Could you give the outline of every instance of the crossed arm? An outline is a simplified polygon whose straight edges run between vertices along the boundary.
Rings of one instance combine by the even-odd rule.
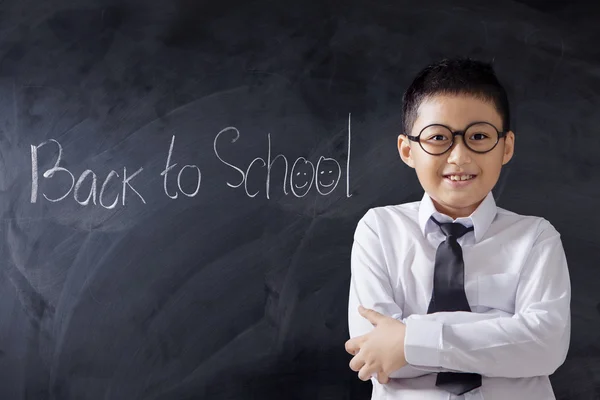
[[[350,337],[346,347],[358,349],[363,342],[379,328],[359,313],[358,305],[377,311],[385,317],[403,321],[405,337],[397,339],[403,343],[403,354],[381,351],[382,357],[403,357],[405,362],[402,367],[392,370],[369,371],[393,378],[409,378],[442,371],[474,372],[489,377],[504,377],[513,378],[550,375],[565,361],[570,338],[570,283],[566,260],[559,234],[549,224],[541,233],[532,249],[520,275],[516,294],[514,315],[498,312],[487,313],[449,312],[404,316],[400,305],[396,303],[376,231],[363,219],[358,224],[352,249],[351,264],[352,274],[350,288],[348,313]],[[364,364],[360,358],[365,355],[356,354],[353,363]],[[389,366],[395,363],[385,362]]]

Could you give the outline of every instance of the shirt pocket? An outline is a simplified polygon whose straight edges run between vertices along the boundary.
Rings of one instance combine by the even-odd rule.
[[[513,273],[497,273],[499,274],[483,275],[479,276],[477,280],[478,294],[478,305],[487,308],[500,310],[514,315],[516,293],[518,282],[518,275]]]

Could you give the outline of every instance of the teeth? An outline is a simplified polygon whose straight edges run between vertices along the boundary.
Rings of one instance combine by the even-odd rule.
[[[451,175],[447,177],[451,180],[458,181],[464,180],[468,180],[473,178],[473,175]]]

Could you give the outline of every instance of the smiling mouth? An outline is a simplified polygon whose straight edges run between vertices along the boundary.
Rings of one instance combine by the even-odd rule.
[[[334,181],[333,181],[329,184],[323,184],[321,181],[321,185],[324,187],[330,187],[336,182]]]
[[[469,181],[477,177],[477,175],[472,175],[462,174],[460,175],[444,175],[444,178],[453,182],[460,182]]]
[[[307,182],[301,186],[298,186],[296,183],[295,185],[297,189],[300,189],[306,187],[308,184],[308,182]]]

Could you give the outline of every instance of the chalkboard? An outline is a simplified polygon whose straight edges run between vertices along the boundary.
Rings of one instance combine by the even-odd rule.
[[[422,192],[413,170],[402,164],[396,149],[402,94],[417,70],[443,57],[468,56],[491,62],[510,95],[517,154],[504,169],[494,192],[498,206],[520,213],[544,216],[561,232],[572,279],[572,339],[567,361],[551,378],[558,399],[600,399],[600,234],[600,137],[599,12],[592,2],[528,1],[273,1],[191,0],[107,1],[9,0],[0,4],[0,207],[2,238],[0,246],[0,398],[5,399],[370,399],[371,382],[361,382],[349,367],[347,313],[352,238],[357,222],[370,207],[420,200]]]

